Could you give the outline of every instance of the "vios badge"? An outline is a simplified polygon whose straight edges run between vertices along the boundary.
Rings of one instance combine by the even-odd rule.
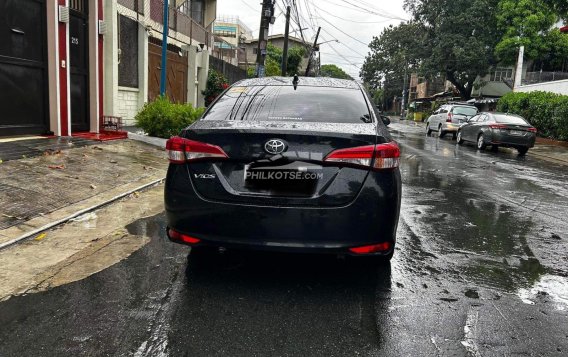
[[[279,154],[283,152],[287,149],[287,145],[283,140],[277,139],[270,139],[265,143],[264,148],[267,153],[272,154]]]

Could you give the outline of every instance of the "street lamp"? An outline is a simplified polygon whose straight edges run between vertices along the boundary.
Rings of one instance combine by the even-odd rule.
[[[314,48],[314,51],[319,51],[319,47],[322,43],[323,44],[331,42],[334,42],[339,43],[339,40],[335,39],[333,40],[331,40],[318,43]]]
[[[320,45],[323,44],[331,42],[334,42],[339,43],[339,40],[335,39],[334,40],[330,40],[322,42],[319,43],[314,46],[313,50],[318,52],[318,70],[317,72],[318,76],[321,71],[321,53],[319,50]]]

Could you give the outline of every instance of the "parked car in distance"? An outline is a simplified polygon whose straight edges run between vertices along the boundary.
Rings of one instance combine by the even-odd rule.
[[[496,150],[499,146],[506,147],[512,147],[517,149],[520,155],[525,155],[529,149],[534,146],[537,129],[529,124],[525,119],[518,115],[502,113],[487,113],[483,112],[473,117],[465,124],[460,127],[456,139],[459,145],[467,141],[476,143],[479,150],[484,150],[489,144]]]
[[[390,259],[394,251],[401,199],[401,178],[399,170],[399,147],[392,139],[381,117],[364,88],[356,82],[326,78],[302,78],[270,77],[243,80],[234,84],[209,107],[202,118],[168,141],[166,147],[170,161],[165,184],[165,204],[168,237],[174,242],[190,245],[197,251],[209,248],[236,248],[365,256],[381,261]]]
[[[463,104],[444,104],[429,117],[426,121],[427,125],[426,129],[429,136],[434,131],[439,132],[439,137],[443,137],[448,133],[452,133],[454,138],[460,126],[467,121],[467,119],[471,118],[478,113],[477,107],[465,103]]]

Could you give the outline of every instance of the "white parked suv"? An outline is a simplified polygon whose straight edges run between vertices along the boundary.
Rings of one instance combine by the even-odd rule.
[[[439,137],[443,137],[448,133],[452,133],[454,138],[460,126],[466,123],[468,119],[469,119],[476,115],[478,111],[476,107],[468,104],[444,104],[429,117],[426,121],[427,125],[426,129],[429,136],[433,130],[439,132]]]

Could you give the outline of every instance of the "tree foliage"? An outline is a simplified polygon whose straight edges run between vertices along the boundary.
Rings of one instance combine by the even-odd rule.
[[[366,58],[360,73],[361,78],[373,88],[378,88],[380,84],[384,79],[401,76],[410,70],[417,68],[418,60],[417,54],[419,46],[423,46],[421,40],[424,29],[422,25],[418,23],[404,23],[397,26],[391,25],[383,30],[379,37],[374,37],[369,46],[371,53]]]
[[[424,45],[415,53],[418,60],[421,74],[430,77],[441,74],[454,85],[464,99],[470,99],[474,83],[477,77],[486,75],[492,65],[496,64],[494,53],[495,46],[500,37],[496,16],[499,0],[405,0],[405,8],[411,12],[415,20],[423,25],[425,30],[424,37]]]
[[[195,108],[189,103],[185,104],[171,103],[167,97],[160,96],[153,101],[145,104],[141,111],[137,113],[135,117],[136,125],[142,129],[150,136],[156,137],[167,138],[179,134],[181,130],[185,128],[197,120],[204,113],[204,108]]]
[[[267,77],[274,76],[281,76],[281,65],[283,58],[283,51],[280,47],[275,47],[272,43],[268,43],[267,48],[267,54],[265,60],[265,74]],[[288,49],[287,77],[298,73],[301,63],[306,53],[306,49],[298,46],[294,46]],[[248,68],[247,73],[248,77],[251,78],[255,76],[255,72],[254,68]]]
[[[560,12],[563,7],[568,8],[568,1],[555,3],[554,1],[538,0],[500,0],[497,16],[499,29],[503,32],[502,40],[496,45],[495,52],[503,64],[513,65],[518,57],[518,50],[520,46],[525,46],[525,59],[534,60],[539,69],[552,70],[562,65],[562,61],[568,57],[568,36],[563,35],[553,25],[559,20]]]
[[[372,92],[381,88],[384,92],[382,96],[383,103],[380,107],[388,107],[387,103],[392,101],[396,97],[402,95],[404,76],[408,79],[409,75],[412,71],[417,71],[419,66],[419,56],[417,54],[423,46],[424,36],[424,29],[421,24],[411,22],[385,28],[378,37],[374,37],[369,46],[371,52],[366,58],[364,63],[361,69],[360,76]]]
[[[537,128],[540,136],[563,140],[568,140],[568,96],[556,94],[548,92],[535,91],[530,93],[516,92],[511,92],[500,98],[497,108],[499,111],[513,113],[520,115],[527,119],[531,124]]]
[[[205,105],[209,106],[213,100],[227,88],[229,87],[228,81],[223,74],[211,68],[208,73],[208,77],[206,85],[206,89],[201,92],[205,98]]]
[[[347,79],[352,80],[353,78],[342,69],[339,67],[333,64],[324,64],[326,65],[321,65],[320,72],[320,76],[323,77],[328,77],[342,79]]]

